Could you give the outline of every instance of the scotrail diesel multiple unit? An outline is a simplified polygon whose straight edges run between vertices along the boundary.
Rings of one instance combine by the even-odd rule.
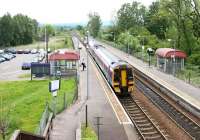
[[[126,62],[122,60],[116,56],[109,52],[101,45],[100,45],[93,43],[89,43],[89,48],[90,53],[95,60],[98,65],[99,66],[108,82],[111,86],[117,95],[127,95],[131,93],[133,89],[134,84],[133,77],[132,67]]]

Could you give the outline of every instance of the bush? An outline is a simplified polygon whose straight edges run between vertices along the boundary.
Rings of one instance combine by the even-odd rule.
[[[188,62],[192,64],[199,65],[200,67],[200,53],[196,54],[191,55],[188,59]]]

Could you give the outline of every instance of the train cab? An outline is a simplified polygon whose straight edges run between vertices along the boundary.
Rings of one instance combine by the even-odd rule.
[[[130,94],[133,90],[134,83],[133,81],[133,77],[132,68],[127,65],[122,65],[115,67],[113,74],[113,86],[114,90],[117,95],[126,95]]]

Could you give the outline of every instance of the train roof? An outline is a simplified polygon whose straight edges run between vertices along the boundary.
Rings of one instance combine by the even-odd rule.
[[[96,54],[97,52],[100,58],[101,59],[108,65],[114,67],[121,65],[127,65],[127,62],[126,62],[122,60],[118,57],[109,52],[103,47],[101,46],[103,45],[99,45],[95,44],[94,47],[95,45]]]

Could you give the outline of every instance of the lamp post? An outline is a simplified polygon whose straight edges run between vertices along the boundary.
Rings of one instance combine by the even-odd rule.
[[[173,65],[172,73],[174,77],[176,73],[176,55],[175,44],[175,40],[169,39],[168,40],[168,41],[174,43],[172,44],[173,46],[173,55],[171,55],[171,57],[173,60],[172,59]]]
[[[128,39],[127,46],[127,53],[129,57],[129,35],[130,35],[128,31],[128,37],[127,41]]]
[[[110,33],[113,35],[114,46],[115,48],[115,33],[113,32]]]
[[[88,100],[89,92],[89,60],[88,56],[89,58],[88,54],[88,50],[86,50],[87,52],[87,95],[86,99]],[[89,31],[87,31],[87,47],[89,47]]]

